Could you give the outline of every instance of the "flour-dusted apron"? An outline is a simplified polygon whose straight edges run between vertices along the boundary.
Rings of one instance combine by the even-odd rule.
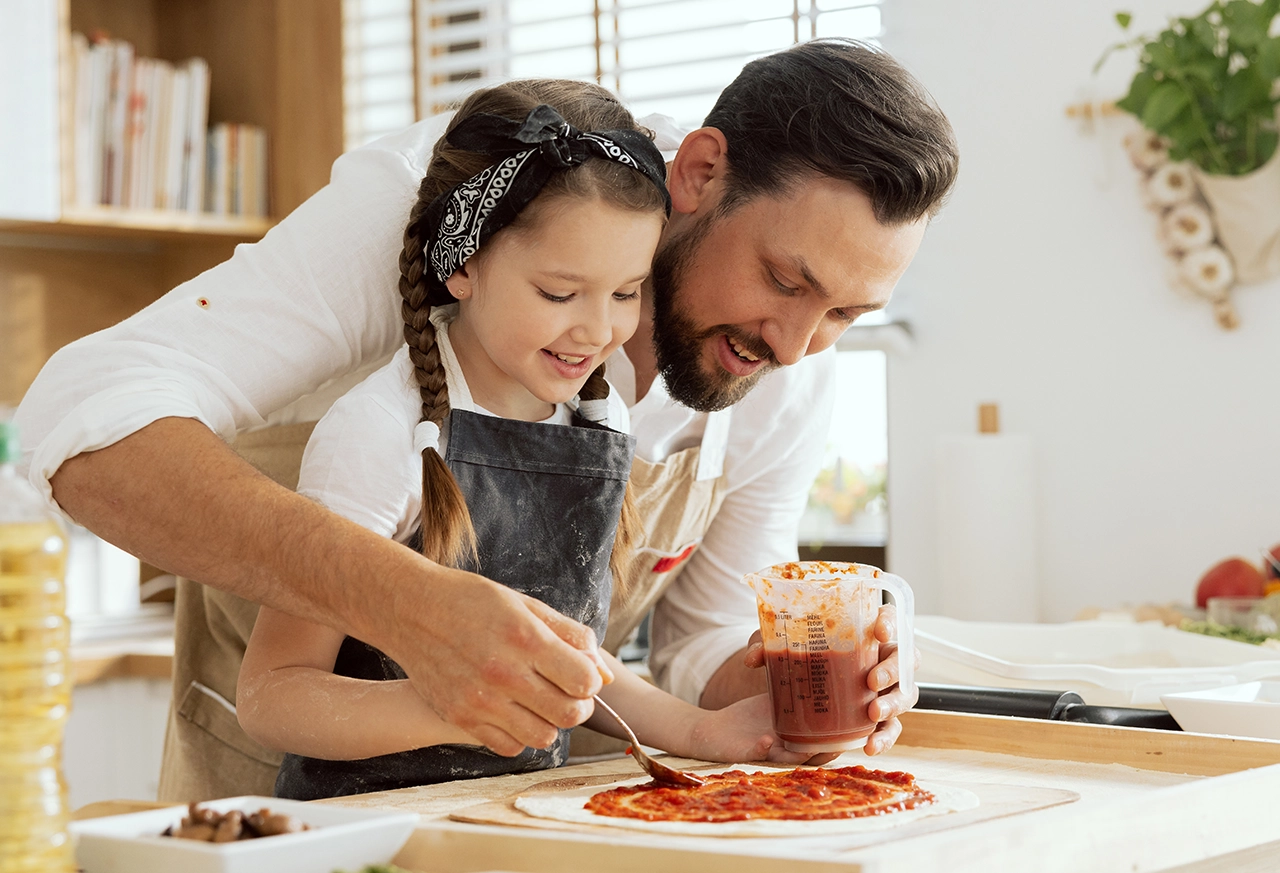
[[[497,418],[455,409],[450,414],[446,461],[464,496],[476,531],[479,562],[466,568],[544,602],[602,635],[607,625],[612,585],[609,562],[635,445],[633,438],[581,420],[573,427]],[[563,730],[549,749],[526,749],[515,757],[502,757],[479,745],[441,745],[354,761],[331,761],[286,754],[275,785],[276,796],[306,800],[387,790],[460,779],[531,771],[563,765],[568,755],[568,730]],[[335,664],[334,673],[369,680],[404,679],[402,668],[378,650],[353,638],[346,638]]]
[[[603,646],[615,655],[672,583],[677,579],[709,528],[725,498],[724,464],[732,414],[732,408],[708,414],[700,444],[674,453],[659,463],[636,458],[631,469],[631,482],[641,526],[634,551],[624,572],[628,591],[625,601],[614,598]],[[572,733],[572,755],[586,757],[623,751],[628,743],[579,726]]]

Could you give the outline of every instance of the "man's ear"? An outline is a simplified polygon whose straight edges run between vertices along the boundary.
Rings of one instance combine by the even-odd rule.
[[[682,142],[670,168],[668,176],[668,187],[671,195],[673,210],[689,214],[717,204],[722,195],[727,168],[727,140],[722,132],[712,127],[704,127],[689,133]]]
[[[474,286],[475,268],[473,259],[470,259],[449,276],[445,283],[448,290],[455,299],[460,300],[467,298],[474,292]]]

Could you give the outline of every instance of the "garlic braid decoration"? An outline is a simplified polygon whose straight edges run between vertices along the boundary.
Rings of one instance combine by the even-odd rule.
[[[1211,211],[1197,187],[1189,162],[1170,162],[1165,141],[1157,135],[1142,129],[1126,136],[1124,144],[1131,161],[1143,175],[1141,187],[1145,203],[1159,218],[1158,237],[1171,261],[1168,280],[1177,288],[1213,303],[1215,316],[1220,326],[1229,330],[1239,326],[1239,317],[1230,296],[1236,282],[1234,264],[1229,254],[1220,244]]]

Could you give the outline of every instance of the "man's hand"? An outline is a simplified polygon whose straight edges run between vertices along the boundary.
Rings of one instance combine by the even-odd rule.
[[[557,728],[570,728],[586,720],[593,712],[592,696],[614,677],[599,654],[593,631],[535,599],[473,574],[459,572],[444,585],[416,591],[418,603],[400,605],[401,615],[419,614],[429,617],[397,632],[393,658],[405,669],[414,686],[437,714],[471,734],[499,755],[514,756],[527,747],[545,748],[557,739]]]
[[[544,747],[554,740],[556,728],[576,725],[591,713],[590,696],[612,675],[601,663],[592,631],[536,601],[476,575],[443,567],[318,505],[258,473],[204,425],[191,419],[164,418],[102,450],[82,454],[64,463],[52,480],[56,499],[81,525],[158,567],[367,641],[398,661],[430,707],[501,754],[514,755],[526,746]]]
[[[897,687],[899,672],[898,645],[890,640],[895,639],[896,611],[892,605],[883,605],[880,610],[875,628],[875,634],[880,643],[880,664],[869,672],[868,687],[880,694],[868,707],[869,716],[878,723],[865,748],[866,754],[875,755],[888,751],[898,739],[902,729],[898,716],[912,708],[918,702],[918,689],[914,685],[908,693]],[[920,666],[920,653],[916,648],[914,668],[918,670]]]
[[[896,610],[892,605],[883,605],[879,611],[874,632],[880,644],[880,662],[868,675],[868,687],[880,695],[868,706],[868,715],[878,725],[867,741],[864,752],[869,755],[881,754],[889,750],[901,734],[901,726],[898,716],[910,709],[918,701],[918,691],[914,686],[909,694],[897,687],[899,671],[897,644],[890,642],[895,638]],[[751,636],[747,647],[742,654],[742,665],[755,671],[764,666],[765,658],[760,632],[756,631]],[[819,755],[808,762],[812,764],[820,764],[832,759],[835,755]],[[918,649],[916,655],[916,668],[920,667]]]

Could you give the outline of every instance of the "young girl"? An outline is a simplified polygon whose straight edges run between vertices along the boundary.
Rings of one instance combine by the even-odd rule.
[[[661,154],[625,109],[604,88],[578,83],[534,79],[479,91],[464,103],[436,147],[410,216],[400,263],[406,346],[392,361],[339,401],[316,427],[304,458],[299,491],[372,530],[391,536],[434,560],[470,569],[556,608],[604,637],[611,597],[610,554],[627,545],[624,497],[634,446],[627,430],[626,408],[604,379],[604,361],[637,329],[641,288],[670,206]],[[241,670],[236,705],[242,727],[263,745],[288,752],[275,785],[278,796],[312,799],[559,766],[567,759],[567,730],[547,749],[526,749],[515,757],[500,757],[432,711],[391,658],[331,629],[264,608],[260,612]],[[799,760],[775,742],[765,695],[717,712],[702,711],[650,686],[606,655],[615,680],[601,693],[647,743],[678,754],[718,760]],[[617,726],[597,712],[586,724],[619,737]]]

